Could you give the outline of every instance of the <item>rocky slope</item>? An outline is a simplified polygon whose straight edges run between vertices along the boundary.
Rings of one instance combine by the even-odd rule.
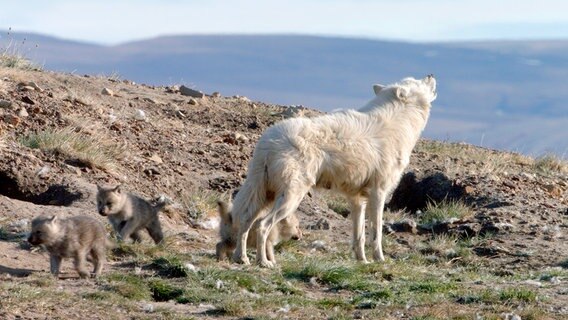
[[[66,215],[86,214],[98,217],[95,206],[96,185],[121,185],[148,198],[164,195],[172,199],[173,203],[161,218],[167,235],[183,235],[184,246],[198,252],[213,253],[216,240],[215,199],[224,198],[241,184],[256,141],[264,130],[273,123],[289,116],[314,116],[319,112],[308,109],[278,106],[250,101],[245,97],[223,97],[219,94],[201,95],[176,86],[153,87],[113,78],[0,68],[0,263],[0,277],[8,279],[48,270],[47,257],[33,252],[22,240],[29,228],[30,218],[42,213]],[[463,144],[450,144],[433,141],[421,141],[415,150],[407,173],[392,197],[386,217],[386,231],[391,234],[394,245],[385,247],[385,254],[393,258],[435,234],[448,234],[463,238],[480,238],[473,248],[480,262],[504,273],[568,267],[568,173],[565,163],[552,159],[531,159],[520,155],[485,149]],[[302,229],[318,234],[326,242],[349,241],[350,220],[330,209],[330,194],[314,192],[302,202],[300,210]],[[427,224],[421,223],[421,216],[428,210],[428,203],[441,203],[445,201],[464,203],[470,211],[458,218]],[[554,315],[568,314],[567,289],[561,285],[551,291],[550,307]],[[42,134],[69,141],[51,149],[32,148]],[[80,144],[97,146],[93,149],[76,147]]]

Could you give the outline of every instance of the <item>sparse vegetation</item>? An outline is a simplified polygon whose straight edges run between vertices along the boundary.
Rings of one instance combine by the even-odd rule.
[[[11,35],[11,27],[9,32],[8,30],[7,36],[10,40],[4,47],[0,47],[0,67],[4,67],[25,70],[41,70],[42,68],[38,65],[34,63],[24,56],[22,52],[26,39],[24,39],[20,42],[16,41]]]
[[[220,197],[218,193],[204,188],[195,186],[191,186],[183,191],[180,197],[182,205],[185,207],[190,218],[195,220],[212,215],[216,215],[217,209],[217,202]]]
[[[548,174],[548,173],[555,172],[560,173],[564,173],[568,171],[568,166],[567,162],[561,159],[557,156],[552,154],[548,154],[540,157],[535,160],[534,165],[537,171]]]
[[[122,158],[125,153],[125,146],[121,144],[111,141],[102,134],[89,135],[73,127],[66,127],[61,129],[53,129],[35,133],[31,133],[20,138],[20,143],[30,148],[40,149],[46,152],[52,152],[63,155],[66,161],[77,166],[84,166],[92,168],[99,168],[109,170],[115,168],[118,159]]]
[[[436,223],[449,221],[451,219],[459,219],[467,217],[472,215],[472,210],[466,205],[463,202],[455,200],[445,200],[439,203],[433,202],[429,202],[424,213],[419,217],[420,223],[426,225],[431,225]]]

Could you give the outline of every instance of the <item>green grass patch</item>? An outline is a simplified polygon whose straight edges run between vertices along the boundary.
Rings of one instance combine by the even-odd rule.
[[[107,275],[103,278],[108,282],[105,286],[106,290],[116,293],[121,296],[131,300],[150,300],[152,296],[152,293],[148,287],[145,280],[141,277],[134,275],[130,274],[116,273],[111,274]]]
[[[471,215],[473,210],[463,203],[459,201],[453,200],[445,200],[440,202],[429,202],[424,213],[419,218],[420,223],[426,225],[430,225],[438,223],[447,221],[453,218],[461,219]]]
[[[506,302],[520,302],[531,303],[537,301],[537,293],[529,289],[523,288],[509,288],[502,290],[499,294],[499,300]]]

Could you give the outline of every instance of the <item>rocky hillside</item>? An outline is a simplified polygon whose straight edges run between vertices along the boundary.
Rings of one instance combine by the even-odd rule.
[[[216,199],[225,198],[242,183],[256,141],[265,128],[282,119],[293,116],[316,116],[318,111],[265,104],[237,96],[225,97],[218,93],[204,94],[179,86],[155,87],[115,78],[68,74],[0,67],[0,276],[11,289],[39,286],[38,279],[46,278],[49,267],[46,254],[29,247],[24,240],[31,218],[39,214],[91,215],[107,222],[97,214],[95,204],[96,185],[120,185],[149,199],[164,195],[173,201],[161,218],[169,240],[185,254],[189,252],[197,265],[217,266],[213,256],[216,239]],[[540,298],[530,306],[541,316],[558,318],[568,315],[568,273],[568,169],[566,163],[552,157],[537,159],[461,144],[451,144],[433,141],[420,141],[413,154],[410,166],[388,205],[385,253],[391,261],[403,261],[412,252],[420,252],[428,263],[477,265],[510,282],[518,275],[536,290]],[[340,198],[324,192],[313,192],[302,204],[299,210],[305,236],[296,250],[305,256],[323,246],[328,254],[348,245],[351,226],[345,204]],[[33,318],[44,314],[64,318],[81,313],[81,305],[47,302],[47,309],[35,312],[25,309],[34,302],[18,300],[8,293],[1,293],[0,298],[16,301],[11,305],[0,303],[2,317]],[[175,316],[226,317],[232,313],[210,313],[219,308],[215,303],[205,308],[199,303],[181,305],[171,304],[162,307]],[[423,244],[439,238],[468,240],[472,255],[466,258],[439,248],[424,248]],[[62,281],[61,290],[71,294],[79,291],[72,267],[64,269],[72,280]],[[149,311],[145,305],[137,309],[123,309],[120,318],[145,316]],[[116,257],[109,264],[109,270],[122,272],[125,261]],[[329,291],[324,286],[310,289],[316,297],[328,298]],[[363,316],[369,311],[349,307],[344,311],[352,317]],[[530,276],[546,270],[555,276],[534,280]],[[89,282],[88,290],[103,290],[104,284]],[[421,316],[422,308],[405,311],[407,316]],[[292,318],[308,316],[299,309],[289,314]],[[108,311],[100,310],[92,318],[106,318]],[[387,316],[397,318],[396,307]],[[465,307],[488,311],[477,305]],[[328,313],[316,313],[316,319]],[[485,286],[480,282],[471,286]],[[522,305],[515,312],[522,313]]]

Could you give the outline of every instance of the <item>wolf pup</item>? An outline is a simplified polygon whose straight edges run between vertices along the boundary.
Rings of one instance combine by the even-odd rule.
[[[232,254],[236,246],[236,239],[238,224],[233,223],[231,213],[232,205],[218,200],[218,210],[220,217],[220,235],[221,241],[216,244],[216,253],[218,261],[224,260]],[[281,242],[292,239],[297,240],[301,239],[302,233],[299,224],[299,220],[295,214],[292,214],[279,222],[270,232],[267,241],[266,252],[268,260],[275,261],[274,256],[274,246]],[[254,224],[247,241],[249,246],[256,246],[257,227],[258,223]]]
[[[105,254],[105,249],[109,245],[103,224],[95,218],[84,216],[77,216],[69,218],[59,218],[56,216],[40,216],[33,219],[31,225],[31,233],[27,241],[33,245],[42,245],[46,248],[50,255],[50,270],[53,275],[58,276],[61,262],[63,258],[73,258],[76,270],[81,278],[86,278],[89,274],[85,267],[85,261],[88,260],[94,264],[94,276],[99,276],[102,271],[103,265],[106,259]]]
[[[161,201],[154,205],[150,204],[150,202],[134,194],[125,192],[119,184],[118,186],[107,188],[98,186],[97,201],[97,205],[99,214],[107,217],[113,228],[121,240],[126,241],[129,237],[135,242],[141,242],[141,232],[145,229],[156,244],[160,243],[163,239],[163,234],[158,216],[159,212],[165,207],[166,201]]]

